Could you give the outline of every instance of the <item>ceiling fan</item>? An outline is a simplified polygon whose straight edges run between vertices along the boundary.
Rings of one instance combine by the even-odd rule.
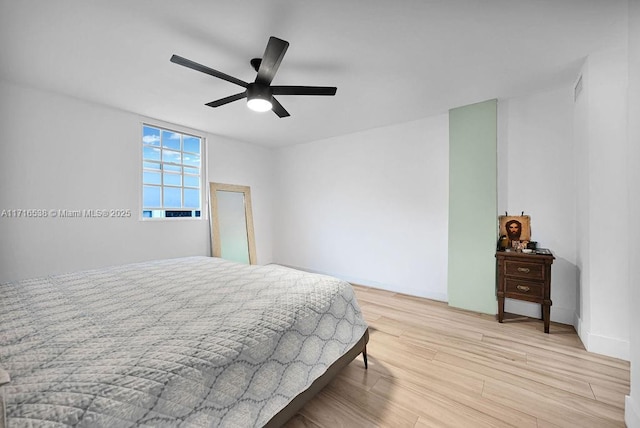
[[[314,95],[333,96],[338,91],[336,87],[300,86],[291,86],[271,85],[289,44],[288,42],[275,37],[270,37],[262,58],[254,58],[250,62],[257,73],[255,82],[249,83],[174,54],[171,58],[171,62],[208,74],[246,88],[245,91],[205,104],[211,107],[218,107],[247,97],[247,106],[256,111],[265,111],[272,110],[281,118],[291,116],[275,98],[274,95]]]

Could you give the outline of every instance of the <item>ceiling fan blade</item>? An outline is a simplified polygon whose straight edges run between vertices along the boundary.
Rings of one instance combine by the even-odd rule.
[[[196,70],[227,81],[246,88],[248,85],[248,83],[234,77],[187,59],[174,54],[171,58],[170,61],[177,64]]]
[[[246,90],[244,92],[233,95],[214,101],[204,104],[210,107],[219,107],[223,105],[227,104],[231,102],[246,98],[247,94]]]
[[[260,84],[269,85],[272,81],[278,69],[286,51],[289,45],[288,42],[272,36],[269,40],[260,64],[255,82]]]
[[[272,111],[276,114],[281,118],[282,118],[290,116],[290,115],[284,108],[276,99],[272,97],[272,106],[273,104]]]
[[[335,87],[326,87],[304,86],[271,86],[274,95],[311,95],[332,96],[336,94],[337,88]]]

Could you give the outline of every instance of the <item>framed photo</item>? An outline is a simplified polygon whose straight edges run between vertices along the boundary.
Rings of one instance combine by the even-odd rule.
[[[512,241],[531,241],[531,235],[530,216],[526,215],[522,215],[520,216],[499,216],[499,236],[506,235],[509,241],[509,248]]]

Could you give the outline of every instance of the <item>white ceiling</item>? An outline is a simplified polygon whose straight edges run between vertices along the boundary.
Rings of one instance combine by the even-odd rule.
[[[416,119],[444,112],[451,108],[493,98],[506,98],[572,84],[583,58],[590,53],[624,44],[628,0],[232,0],[0,0],[0,79],[62,93],[188,127],[270,147],[306,142]],[[243,100],[215,109],[203,105],[210,101],[243,91],[241,87],[169,62],[174,53],[249,82],[256,78],[248,60],[261,56],[271,34],[291,43],[273,83],[281,85],[338,86],[336,97],[280,96],[279,100],[293,116],[281,119],[271,112],[257,113],[250,111]]]

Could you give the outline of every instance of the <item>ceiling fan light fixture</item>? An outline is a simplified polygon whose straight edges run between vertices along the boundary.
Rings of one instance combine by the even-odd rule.
[[[248,107],[252,110],[258,112],[264,112],[268,111],[272,109],[272,103],[268,100],[263,99],[259,98],[254,98],[252,99],[248,99],[247,104]]]
[[[269,86],[259,85],[254,83],[250,83],[247,88],[247,106],[252,110],[258,112],[265,112],[271,110],[273,106],[271,101],[272,95],[271,89]]]

